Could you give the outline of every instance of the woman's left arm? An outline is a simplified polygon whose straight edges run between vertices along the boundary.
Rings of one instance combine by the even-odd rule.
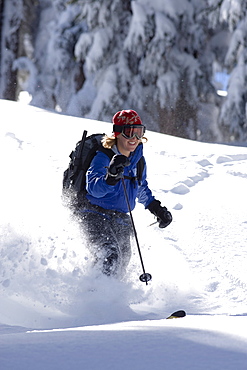
[[[138,188],[137,199],[138,197],[138,202],[141,203],[147,208],[148,205],[155,199],[153,195],[152,196],[152,192],[148,186],[148,183],[146,179],[147,175],[147,170],[145,158],[144,159],[144,166],[142,176],[141,183]]]

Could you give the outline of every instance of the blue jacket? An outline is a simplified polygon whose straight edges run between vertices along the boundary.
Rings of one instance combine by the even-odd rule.
[[[86,179],[87,182],[86,189],[88,193],[86,196],[90,203],[99,206],[103,208],[117,211],[125,213],[128,213],[128,208],[125,197],[122,181],[120,181],[114,186],[108,185],[105,180],[107,169],[106,167],[109,166],[110,159],[105,153],[98,151],[91,163],[90,167],[87,172]],[[136,199],[146,207],[155,199],[148,185],[146,178],[146,163],[144,159],[144,168],[140,185],[137,180],[133,181],[129,179],[124,179],[131,209],[132,211],[134,208],[136,203]],[[137,164],[143,154],[143,146],[141,143],[129,157],[130,165],[124,168],[124,175],[132,177],[135,177],[137,173]]]

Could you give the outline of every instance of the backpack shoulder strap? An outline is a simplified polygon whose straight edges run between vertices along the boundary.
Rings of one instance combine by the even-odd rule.
[[[135,184],[135,181],[138,181],[138,185],[141,185],[142,176],[144,168],[145,163],[143,155],[138,162],[137,165],[137,172],[136,176],[133,177],[129,176],[124,176],[125,179],[128,179],[134,182]]]
[[[138,162],[137,165],[137,178],[139,185],[141,184],[142,176],[145,164],[144,157],[142,156]]]
[[[111,160],[115,153],[114,153],[112,149],[110,149],[104,148],[101,144],[98,149],[100,151],[106,154],[109,158]]]

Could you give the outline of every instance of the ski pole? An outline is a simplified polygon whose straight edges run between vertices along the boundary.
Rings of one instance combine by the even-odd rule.
[[[155,225],[155,224],[159,222],[157,221],[154,222],[148,225],[148,227]]]
[[[124,191],[126,201],[128,208],[128,209],[130,216],[131,222],[134,233],[137,246],[140,259],[142,267],[143,273],[144,274],[141,274],[139,278],[142,282],[146,282],[146,285],[148,285],[148,280],[149,282],[152,278],[151,274],[145,272],[144,264],[143,261],[140,248],[136,230],[132,214],[128,196],[127,193],[126,187],[123,176],[121,179]]]

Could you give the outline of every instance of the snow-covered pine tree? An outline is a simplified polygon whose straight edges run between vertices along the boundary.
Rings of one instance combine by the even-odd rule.
[[[133,72],[135,84],[133,84],[129,95],[131,100],[135,100],[139,107],[148,117],[148,122],[152,122],[157,130],[166,133],[196,139],[198,135],[197,113],[199,100],[198,87],[204,76],[202,72],[199,60],[201,52],[200,46],[205,41],[204,33],[200,31],[200,27],[195,21],[197,13],[200,9],[195,3],[188,1],[169,0],[164,3],[157,0],[150,2],[146,0],[132,2],[133,14],[130,29],[125,42],[125,47],[128,51],[130,60],[138,64]]]
[[[23,0],[1,0],[1,15],[1,29],[0,72],[0,98],[11,100],[16,100],[17,96],[16,90],[17,88],[17,72],[12,69],[13,63],[15,59],[19,56],[19,35],[22,17],[23,7]]]
[[[124,41],[128,32],[131,15],[130,1],[112,0],[86,1],[80,0],[76,2],[81,5],[81,19],[86,25],[86,31],[82,33],[75,46],[75,54],[77,61],[84,62],[84,71],[86,78],[85,84],[73,99],[81,108],[81,112],[90,118],[105,120],[110,120],[113,114],[118,110],[131,107],[136,108],[135,102],[129,102],[128,95],[130,90],[130,86],[133,82],[127,54],[124,48]]]
[[[246,5],[244,0],[165,0],[134,0],[37,0],[1,1],[1,5],[6,2],[11,10],[2,25],[1,74],[1,95],[4,90],[7,82],[13,94],[11,99],[16,99],[16,81],[11,81],[17,70],[22,89],[29,91],[33,98],[31,103],[44,108],[59,109],[65,113],[108,121],[117,110],[131,108],[138,110],[148,128],[161,132],[189,138],[209,141],[220,140],[221,136],[217,124],[222,101],[217,95],[213,80],[214,73],[219,68],[224,68],[225,61],[231,76],[228,93],[220,117],[220,123],[224,130],[226,139],[230,135],[240,139],[246,127],[244,122],[246,97],[244,90],[246,47],[245,23]],[[23,3],[34,14],[39,14],[33,26],[26,30],[20,26],[22,18],[26,22],[28,11],[24,11]],[[17,29],[20,43],[13,51],[14,43],[9,50],[5,43]],[[228,43],[232,32],[231,44]],[[15,1],[18,6],[13,8]]]
[[[214,103],[217,98],[211,82],[213,54],[209,49],[213,31],[208,28],[207,15],[207,1],[185,0],[168,0],[164,3],[158,0],[138,0],[130,2],[123,2],[118,0],[110,1],[77,1],[82,7],[82,19],[87,23],[87,32],[81,35],[75,47],[75,54],[78,60],[85,61],[86,83],[77,95],[81,97],[85,96],[87,89],[95,94],[92,105],[87,115],[90,118],[109,120],[116,110],[131,107],[140,113],[148,127],[157,131],[195,139],[215,139],[218,134],[213,125],[212,109],[205,106]],[[201,112],[207,108],[207,113],[202,125],[198,124]],[[207,131],[204,127],[206,121]]]
[[[0,69],[1,73],[0,84],[0,93],[1,98],[13,100],[17,100],[23,80],[25,81],[27,77],[23,71],[19,71],[15,66],[16,61],[19,58],[27,57],[31,58],[33,51],[32,41],[35,33],[36,9],[35,4],[37,3],[32,0],[1,0],[0,6],[1,18],[1,48]]]
[[[237,0],[233,1],[225,0],[221,3],[219,18],[220,22],[228,25],[230,36],[229,47],[225,58],[224,65],[230,76],[228,90],[228,94],[222,106],[219,118],[219,125],[224,136],[225,141],[229,142],[246,142],[247,138],[247,91],[246,87],[247,77],[247,2],[244,0]]]
[[[77,22],[80,11],[79,7],[75,5],[68,5],[66,0],[38,0],[35,5],[38,16],[34,32],[33,49],[32,55],[23,56],[17,59],[14,63],[14,68],[23,73],[28,74],[28,79],[22,83],[22,88],[29,92],[32,96],[31,104],[48,109],[57,109],[66,112],[72,95],[80,89],[85,79],[82,68],[82,63],[76,62],[73,54],[75,42],[81,33],[84,26],[81,22]],[[75,111],[74,114],[80,113]]]

